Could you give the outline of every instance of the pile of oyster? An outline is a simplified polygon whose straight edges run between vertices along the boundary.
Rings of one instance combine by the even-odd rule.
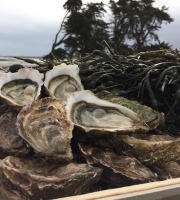
[[[52,199],[81,194],[94,191],[142,183],[166,179],[180,176],[180,167],[177,161],[180,159],[180,139],[169,136],[154,129],[163,123],[164,115],[147,107],[123,98],[107,95],[102,93],[96,96],[90,91],[84,90],[79,75],[79,69],[77,65],[67,65],[63,63],[48,71],[45,75],[34,69],[28,68],[21,68],[16,73],[7,72],[9,73],[0,72],[0,97],[2,102],[0,109],[0,199],[6,200],[43,199]]]

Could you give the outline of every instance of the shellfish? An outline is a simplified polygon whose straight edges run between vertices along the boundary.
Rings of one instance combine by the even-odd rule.
[[[72,160],[72,154],[70,144],[72,136],[73,124],[67,117],[65,109],[60,99],[57,99],[49,97],[36,101],[32,102],[32,104],[29,104],[23,108],[20,112],[17,117],[17,125],[20,135],[36,152],[44,155],[50,158],[55,158],[60,161],[67,162]]]
[[[140,131],[145,132],[149,130],[148,126],[143,123],[138,116],[138,115],[131,110],[125,107],[99,99],[93,93],[89,91],[79,91],[75,92],[68,98],[66,108],[69,119],[73,121],[76,126],[82,129],[87,132],[102,133],[102,134],[109,133],[120,133]]]
[[[54,66],[54,68],[46,73],[45,78],[44,85],[48,94],[53,97],[59,98],[62,100],[66,101],[68,96],[73,92],[83,90],[83,86],[81,83],[81,81],[79,75],[78,76],[79,70],[78,65],[67,65],[64,63],[63,63],[60,65]]]
[[[35,100],[39,97],[43,83],[42,78],[43,80],[44,75],[40,73],[37,70],[29,68],[22,68],[17,71],[19,72],[13,73],[10,72],[6,73],[0,72],[0,97],[8,103],[14,106],[21,107]]]

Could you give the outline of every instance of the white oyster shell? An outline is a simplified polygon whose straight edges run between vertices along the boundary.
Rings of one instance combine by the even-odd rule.
[[[31,68],[23,68],[18,70],[18,72],[14,73],[9,72],[7,73],[0,72],[0,97],[6,101],[8,103],[14,106],[18,106],[21,107],[35,100],[39,97],[43,83],[42,78],[43,80],[44,75],[40,73],[36,70]]]
[[[65,63],[61,63],[63,64],[56,66],[55,65],[53,69],[47,72],[45,78],[44,85],[48,94],[53,97],[59,98],[64,101],[66,101],[68,96],[72,93],[76,91],[79,91],[84,89],[79,76],[79,70],[78,65],[66,65]]]
[[[75,92],[68,98],[66,108],[68,117],[73,121],[76,126],[81,128],[87,132],[99,132],[103,133],[114,132],[120,133],[129,132],[141,131],[146,132],[149,130],[148,126],[143,123],[140,119],[136,113],[129,109],[120,105],[108,102],[104,100],[97,98],[91,91],[83,91]]]

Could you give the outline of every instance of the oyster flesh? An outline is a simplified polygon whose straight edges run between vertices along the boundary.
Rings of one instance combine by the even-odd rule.
[[[29,104],[23,108],[20,112],[17,117],[17,125],[20,135],[36,152],[44,155],[50,158],[55,158],[62,161],[70,161],[72,158],[72,154],[70,144],[72,136],[73,124],[70,120],[67,119],[66,111],[60,99],[50,97],[45,98],[31,103],[33,104]]]
[[[35,100],[39,97],[43,83],[42,78],[43,80],[44,75],[40,73],[37,70],[29,68],[21,68],[15,73],[9,73],[11,72],[6,73],[0,72],[0,97],[4,100],[9,104],[16,106],[21,107]]]
[[[35,200],[40,199],[51,199],[68,196],[81,194],[89,191],[89,189],[99,181],[101,174],[102,170],[87,164],[80,164],[72,163],[64,165],[56,163],[51,163],[37,159],[26,159],[15,157],[10,156],[0,161],[0,169],[4,175],[4,179],[10,182],[15,187],[19,188],[20,191],[29,196],[29,199]]]
[[[146,132],[150,129],[142,122],[136,113],[129,109],[120,105],[114,104],[98,98],[91,92],[86,90],[87,91],[81,91],[75,92],[68,98],[66,108],[69,119],[73,121],[76,126],[81,128],[87,132],[96,132],[105,134],[106,133],[115,132],[117,133],[141,131]]]
[[[45,76],[45,78],[44,85],[48,94],[53,97],[59,98],[62,100],[66,101],[68,96],[73,92],[83,90],[83,86],[81,83],[80,76],[79,78],[78,72],[79,74],[79,69],[77,65],[66,65],[65,63],[61,63],[63,64],[56,66],[55,65],[53,69],[48,71]]]

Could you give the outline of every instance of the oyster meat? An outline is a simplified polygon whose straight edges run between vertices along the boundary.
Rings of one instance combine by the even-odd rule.
[[[45,78],[44,85],[48,94],[53,97],[59,98],[62,100],[66,101],[68,96],[73,92],[83,90],[83,86],[81,83],[80,76],[79,78],[78,72],[79,74],[79,69],[77,65],[67,65],[64,63],[60,64],[62,65],[54,66],[55,67],[51,70],[49,70],[46,74]]]
[[[42,78],[43,80],[44,75],[40,73],[37,70],[29,68],[21,68],[15,73],[9,73],[11,72],[6,73],[0,72],[0,97],[8,103],[14,106],[18,106],[21,107],[37,99],[38,99],[39,95],[40,95],[41,87],[43,84]]]
[[[33,159],[24,159],[10,156],[4,159],[0,162],[0,170],[2,170],[5,180],[10,182],[21,191],[25,194],[29,196],[29,199],[35,199],[33,200],[42,199],[51,199],[68,196],[81,194],[90,191],[88,190],[99,181],[101,174],[102,170],[87,164],[78,164],[72,163],[65,165],[60,164],[56,163],[50,163],[46,161],[39,160]]]
[[[66,111],[60,99],[49,97],[36,101],[32,102],[32,104],[29,104],[23,108],[20,112],[17,117],[17,125],[20,135],[36,152],[44,155],[50,158],[55,158],[62,161],[70,161],[72,158],[72,154],[70,144],[72,136],[73,124],[70,120],[67,119]]]
[[[79,147],[82,154],[86,159],[88,163],[103,168],[103,171],[101,181],[102,181],[104,186],[108,188],[120,187],[135,184],[143,183],[147,182],[156,181],[158,180],[156,175],[150,170],[142,164],[136,159],[132,157],[118,155],[111,149],[96,147],[89,145],[88,146],[84,144],[80,143]]]
[[[4,157],[8,154],[9,155],[23,156],[28,154],[29,150],[26,146],[23,139],[19,136],[17,127],[16,126],[16,121],[17,113],[10,108],[9,107],[9,106],[4,104],[0,106],[0,158]]]
[[[129,109],[120,105],[114,104],[98,98],[91,92],[86,90],[87,91],[83,91],[75,92],[68,98],[66,108],[69,119],[73,121],[76,126],[81,128],[87,132],[96,132],[104,134],[107,133],[114,132],[118,133],[129,132],[141,131],[146,132],[150,129],[142,122],[136,113]]]

